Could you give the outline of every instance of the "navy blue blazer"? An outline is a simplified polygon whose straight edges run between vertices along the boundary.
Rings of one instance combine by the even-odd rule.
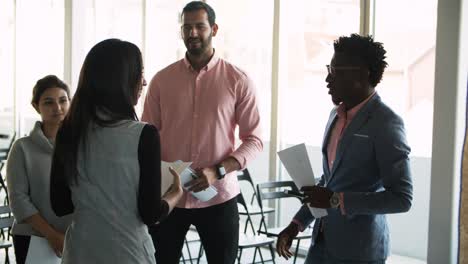
[[[376,93],[358,112],[345,130],[337,148],[336,156],[331,172],[328,166],[327,149],[328,138],[337,119],[337,106],[331,111],[322,146],[323,160],[323,174],[319,183],[334,192],[344,192],[344,206],[346,214],[342,215],[340,209],[327,209],[329,216],[315,220],[312,241],[313,245],[318,233],[321,224],[328,253],[335,258],[342,260],[371,261],[386,259],[389,254],[389,232],[385,214],[405,212],[410,209],[412,200],[412,184],[409,159],[410,148],[406,141],[404,125],[402,119],[381,101],[380,97]],[[294,218],[305,226],[310,225],[314,219],[309,209],[303,205]]]

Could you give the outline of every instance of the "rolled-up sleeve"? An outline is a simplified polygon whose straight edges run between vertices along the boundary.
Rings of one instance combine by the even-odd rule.
[[[33,203],[29,194],[30,186],[28,175],[28,171],[26,167],[26,163],[24,151],[19,140],[12,147],[7,162],[7,168],[6,172],[8,193],[9,197],[10,207],[17,222],[19,223],[23,223],[25,219],[39,212]]]
[[[246,76],[245,78],[240,80],[239,88],[236,95],[238,99],[236,105],[235,115],[236,121],[239,127],[239,137],[243,143],[230,155],[238,161],[243,170],[249,162],[255,158],[257,154],[263,150],[263,144],[261,138],[261,134],[260,117],[257,98],[254,85],[251,79]]]

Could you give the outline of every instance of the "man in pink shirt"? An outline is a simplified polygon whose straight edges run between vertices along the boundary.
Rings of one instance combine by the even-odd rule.
[[[353,34],[348,37],[343,36],[334,42],[334,56],[327,67],[328,73],[326,80],[331,98],[336,107],[332,110],[326,129],[322,147],[323,159],[323,174],[317,186],[310,186],[303,188],[305,196],[304,202],[312,207],[327,209],[328,216],[315,219],[306,205],[302,206],[289,225],[279,235],[277,249],[278,254],[287,258],[293,256],[289,250],[293,238],[315,220],[312,241],[305,263],[310,264],[320,263],[325,264],[346,263],[365,264],[384,264],[389,253],[389,230],[386,219],[386,214],[406,212],[411,208],[413,188],[411,178],[409,158],[410,148],[407,144],[403,120],[382,101],[374,89],[380,81],[387,64],[385,60],[386,52],[381,43],[374,41],[372,37]]]
[[[218,192],[215,197],[205,202],[198,200],[187,191],[173,212],[158,226],[150,229],[155,245],[157,262],[167,264],[179,263],[183,242],[190,225],[194,225],[198,230],[209,264],[234,263],[237,254],[239,222],[236,197],[239,193],[236,171],[244,168],[264,148],[260,139],[260,119],[255,92],[252,81],[242,70],[218,57],[212,45],[212,38],[217,35],[218,26],[215,22],[215,13],[209,5],[200,1],[194,1],[185,6],[182,13],[183,24],[181,28],[182,37],[187,50],[185,58],[170,65],[156,74],[151,81],[145,102],[142,120],[154,125],[160,130],[162,159],[170,162],[180,160],[193,162],[192,168],[196,169],[198,177],[187,185],[189,191],[198,192],[214,185]],[[241,143],[239,147],[235,148],[235,131],[237,126]]]

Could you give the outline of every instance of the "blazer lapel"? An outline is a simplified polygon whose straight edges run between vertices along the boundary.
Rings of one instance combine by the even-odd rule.
[[[336,156],[328,182],[330,182],[334,175],[341,162],[343,156],[348,146],[353,140],[353,136],[362,126],[366,124],[371,117],[372,111],[378,101],[380,101],[380,97],[376,94],[373,98],[371,98],[367,104],[362,107],[345,130],[343,135],[337,147]]]
[[[330,114],[330,116],[326,126],[325,132],[322,144],[322,154],[324,158],[323,164],[323,168],[326,173],[324,174],[326,175],[330,175],[330,173],[328,163],[328,159],[327,144],[331,133],[331,129],[335,123],[337,118],[337,107],[335,107]]]

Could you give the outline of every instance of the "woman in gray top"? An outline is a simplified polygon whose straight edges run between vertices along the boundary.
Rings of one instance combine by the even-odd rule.
[[[10,205],[15,219],[12,231],[16,258],[16,262],[20,264],[25,262],[31,235],[44,236],[59,257],[63,249],[64,234],[71,220],[70,216],[57,217],[52,210],[49,196],[50,168],[53,150],[53,146],[58,129],[69,107],[70,94],[68,86],[56,76],[50,75],[37,81],[33,89],[32,105],[41,116],[41,120],[36,123],[29,136],[17,140],[12,147],[7,162],[7,181]]]
[[[146,83],[143,74],[143,65],[140,51],[134,44],[116,39],[109,39],[96,44],[87,55],[81,71],[77,90],[68,113],[58,133],[51,171],[51,200],[53,209],[58,216],[73,212],[73,220],[66,234],[62,263],[95,263],[128,264],[133,263],[146,264],[155,263],[154,248],[147,226],[154,224],[168,214],[183,195],[179,175],[171,169],[174,179],[174,183],[167,193],[161,198],[161,168],[159,134],[155,127],[138,121],[134,108],[140,96],[142,88]]]

